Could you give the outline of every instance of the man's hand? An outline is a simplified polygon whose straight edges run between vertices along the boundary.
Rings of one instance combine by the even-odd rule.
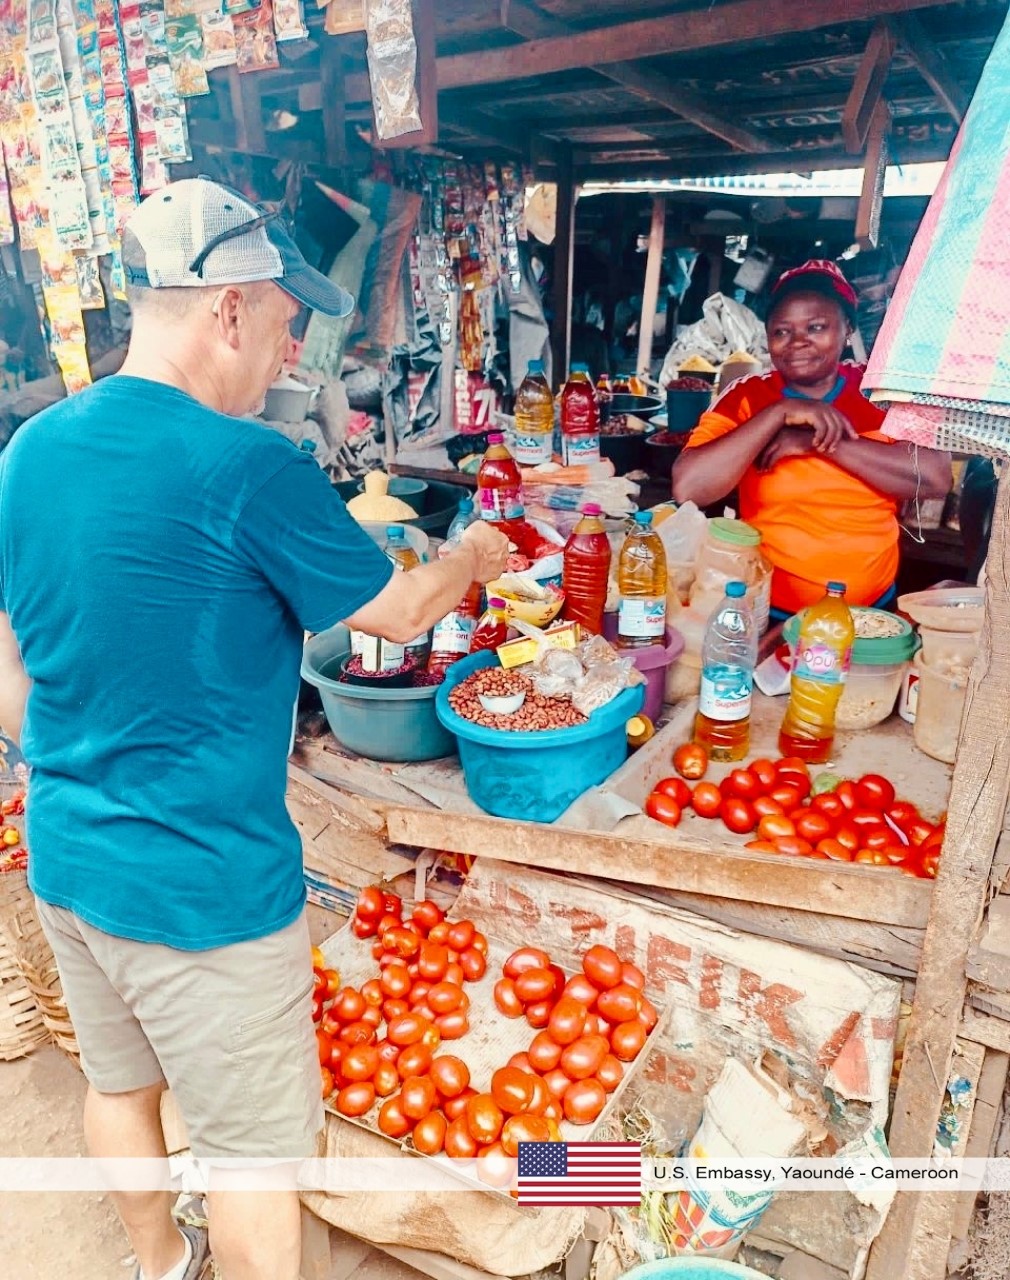
[[[814,444],[814,437],[808,427],[786,427],[781,430],[755,460],[755,467],[760,473],[772,470],[776,464],[790,458],[811,456],[817,453]]]
[[[832,405],[819,401],[790,400],[783,401],[785,427],[803,427],[813,431],[812,447],[818,453],[831,454],[841,440],[858,438],[858,434],[847,417]]]
[[[475,565],[474,580],[484,584],[498,578],[505,570],[508,555],[509,540],[501,531],[482,521],[475,521],[464,531],[461,541],[461,546],[466,548],[474,558]]]

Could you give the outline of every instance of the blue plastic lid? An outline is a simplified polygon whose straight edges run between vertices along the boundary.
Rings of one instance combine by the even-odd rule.
[[[635,523],[642,526],[651,526],[653,519],[653,514],[651,511],[635,512],[634,519]]]
[[[463,513],[468,513],[474,510],[474,503],[472,497],[466,496],[459,500],[458,510]]]
[[[588,364],[580,362],[581,363],[572,363],[571,368],[572,373],[578,372],[587,373],[589,372]]]
[[[537,359],[535,360],[530,360],[528,364],[528,374],[535,375],[544,373],[544,365],[542,360]]]
[[[826,588],[828,592],[832,592],[840,594],[844,594],[846,590],[846,583],[835,581],[827,582]]]
[[[740,581],[728,581],[725,588],[725,593],[728,597],[735,598],[740,598],[746,596],[746,585]]]
[[[386,535],[389,540],[398,541],[405,540],[405,533],[402,526],[396,525],[386,527]]]

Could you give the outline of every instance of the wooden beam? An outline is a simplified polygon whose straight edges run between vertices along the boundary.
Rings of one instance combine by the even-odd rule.
[[[968,1137],[964,1152],[965,1159],[988,1159],[992,1153],[1010,1061],[1010,1055],[989,1048],[985,1055],[977,1086]],[[978,1193],[966,1192],[958,1195],[952,1223],[952,1235],[954,1239],[967,1239]]]
[[[970,96],[957,81],[942,49],[925,32],[918,18],[913,14],[903,14],[890,18],[890,23],[899,41],[915,64],[923,78],[955,121],[961,123],[970,101]]]
[[[253,154],[265,154],[266,143],[259,90],[254,75],[241,75],[233,65],[228,68],[229,91],[235,128],[235,146],[237,150]]]
[[[870,126],[864,168],[863,184],[858,206],[855,227],[855,238],[861,249],[866,250],[876,248],[879,238],[888,155],[887,139],[892,123],[890,110],[886,102],[879,101]]]
[[[556,226],[554,245],[553,318],[551,327],[552,373],[555,387],[562,386],[568,376],[571,348],[571,327],[575,213],[577,194],[572,175],[571,145],[563,144],[558,147]]]
[[[893,58],[895,42],[887,22],[878,21],[873,28],[859,66],[842,115],[841,128],[847,150],[853,154],[860,154],[866,145],[877,108],[881,101],[882,91]]]
[[[1000,478],[987,564],[986,619],[968,687],[948,812],[947,832],[934,888],[889,1134],[889,1147],[894,1157],[926,1157],[931,1154],[961,1019],[967,987],[965,961],[988,899],[989,877],[997,842],[1003,829],[1010,786],[1010,471]],[[867,1280],[919,1280],[936,1274],[936,1252],[946,1259],[947,1248],[926,1219],[934,1197],[899,1191],[870,1256]]]
[[[343,55],[339,37],[322,35],[321,40],[320,93],[324,141],[324,160],[328,167],[339,168],[347,163],[346,126],[346,111]]]
[[[733,0],[714,9],[710,5],[653,18],[533,41],[520,46],[454,55],[439,60],[439,89],[462,88],[538,76],[550,76],[561,71],[612,64],[638,59],[758,41],[767,42],[772,38],[902,12],[913,5],[918,8],[934,7],[950,0],[832,0],[831,4],[796,5],[795,0]]]
[[[657,311],[665,233],[666,205],[665,196],[656,196],[653,200],[640,325],[637,369],[640,375],[650,376],[655,316]]]
[[[756,153],[771,150],[770,142],[756,134],[722,117],[696,95],[681,89],[667,77],[631,63],[617,63],[590,68],[611,81],[626,88],[637,97],[657,103],[743,152]],[[528,40],[547,38],[572,38],[578,31],[547,13],[529,0],[503,0],[501,7],[501,24]]]

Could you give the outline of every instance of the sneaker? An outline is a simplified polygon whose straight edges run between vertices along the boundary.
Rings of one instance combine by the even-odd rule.
[[[210,1256],[208,1233],[206,1229],[194,1227],[187,1224],[177,1223],[177,1227],[190,1243],[192,1250],[192,1258],[182,1280],[209,1280],[212,1264]],[[139,1263],[134,1271],[133,1280],[143,1280],[141,1269]]]

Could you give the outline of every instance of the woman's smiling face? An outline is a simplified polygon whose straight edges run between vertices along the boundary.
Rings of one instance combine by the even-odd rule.
[[[774,307],[768,318],[767,329],[769,353],[775,368],[791,386],[810,387],[835,379],[839,361],[848,341],[849,325],[840,303],[815,292],[793,292]]]

